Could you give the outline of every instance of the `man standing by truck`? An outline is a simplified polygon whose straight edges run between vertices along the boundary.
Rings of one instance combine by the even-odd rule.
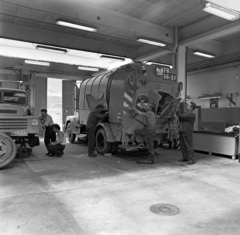
[[[195,113],[192,112],[196,109],[196,105],[194,102],[186,103],[182,102],[180,106],[180,110],[183,112],[177,111],[177,116],[179,117],[180,125],[179,129],[180,141],[180,146],[182,154],[182,159],[178,160],[181,161],[188,161],[187,164],[193,164],[195,163],[194,158],[193,138],[193,128],[196,117]],[[184,105],[186,106],[184,110]]]
[[[95,141],[95,137],[96,127],[99,121],[105,118],[108,114],[108,112],[104,114],[100,113],[103,111],[104,107],[102,104],[100,104],[95,107],[90,113],[87,120],[86,126],[88,138],[88,156],[91,157],[95,157],[98,155],[94,153]]]
[[[155,134],[156,116],[154,112],[152,111],[153,105],[149,103],[148,105],[145,105],[143,101],[141,101],[141,105],[145,112],[141,112],[134,108],[133,108],[135,112],[140,115],[145,116],[147,120],[146,127],[145,125],[143,129],[138,129],[134,131],[135,137],[136,139],[140,138],[142,141],[142,145],[144,140],[145,140],[149,159],[140,161],[136,161],[139,163],[146,164],[154,164],[154,146]]]
[[[48,114],[46,109],[42,109],[41,112],[41,116],[39,118],[43,126],[44,128],[45,126],[45,131],[44,142],[47,149],[48,151],[48,147],[50,143],[56,141],[56,134],[53,129],[53,125],[54,123],[52,117]],[[50,154],[49,150],[48,153],[45,155],[49,155]]]

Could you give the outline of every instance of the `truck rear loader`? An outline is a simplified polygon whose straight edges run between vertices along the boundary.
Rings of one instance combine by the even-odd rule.
[[[113,72],[108,72],[85,80],[80,84],[79,101],[79,109],[75,112],[73,116],[67,116],[66,120],[64,124],[64,128],[67,132],[68,138],[71,143],[75,141],[76,137],[81,137],[86,134],[86,124],[88,116],[91,110],[99,104],[103,104],[108,109],[109,115],[108,119],[102,121],[97,125],[96,134],[96,149],[100,154],[111,153],[116,153],[120,144],[127,150],[132,149],[131,146],[135,141],[134,130],[143,128],[147,121],[145,117],[140,115],[133,115],[132,107],[136,108],[139,112],[144,112],[141,105],[142,100],[145,104],[152,103],[154,107],[153,110],[156,114],[157,122],[155,129],[156,133],[156,143],[160,143],[166,137],[172,141],[177,138],[178,132],[178,120],[174,111],[180,99],[178,97],[180,93],[176,70],[172,69],[168,67],[148,65],[141,63],[128,64],[117,69]]]

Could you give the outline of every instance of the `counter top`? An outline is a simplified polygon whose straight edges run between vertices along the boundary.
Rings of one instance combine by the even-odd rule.
[[[232,137],[237,137],[234,133],[230,133],[218,131],[210,130],[203,130],[205,131],[201,130],[203,131],[194,131],[194,133],[210,134],[217,135]]]

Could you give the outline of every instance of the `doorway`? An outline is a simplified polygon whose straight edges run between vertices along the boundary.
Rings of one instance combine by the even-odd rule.
[[[53,117],[53,122],[60,125],[61,128],[62,126],[62,79],[60,79],[48,78],[47,99],[47,106],[48,114]]]

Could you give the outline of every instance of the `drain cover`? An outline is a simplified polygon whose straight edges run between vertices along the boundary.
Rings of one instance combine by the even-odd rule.
[[[175,215],[179,213],[179,209],[176,207],[172,205],[168,204],[157,204],[155,205],[154,205],[150,207],[150,211],[156,214],[166,216],[170,216]]]

